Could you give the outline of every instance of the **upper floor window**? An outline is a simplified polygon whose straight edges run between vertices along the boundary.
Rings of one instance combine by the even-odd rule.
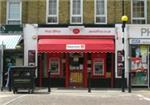
[[[107,0],[95,0],[95,7],[94,5],[95,9],[95,23],[98,24],[106,24],[107,22]]]
[[[20,0],[8,0],[7,5],[7,16],[6,23],[9,24],[21,24],[21,16],[22,8],[22,4]]]
[[[146,24],[147,22],[147,0],[132,0],[131,6],[132,8],[132,15],[131,13],[132,19],[132,23],[135,24]]]
[[[47,20],[47,23],[54,24],[58,24],[58,19],[59,5],[59,0],[47,0],[47,18],[46,16]]]
[[[70,15],[71,13],[70,17],[70,21],[72,21],[69,23],[74,24],[82,24],[83,22],[83,0],[71,0],[71,7],[70,5],[71,9]]]

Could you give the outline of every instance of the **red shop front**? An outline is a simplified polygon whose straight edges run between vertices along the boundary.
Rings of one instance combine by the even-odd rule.
[[[84,35],[74,35],[70,36],[66,35],[38,35],[38,42],[37,44],[38,48],[39,76],[39,85],[41,86],[45,84],[46,87],[47,83],[49,69],[51,72],[51,78],[52,86],[73,87],[87,87],[88,77],[88,72],[91,72],[92,83],[93,87],[103,87],[104,83],[106,86],[104,87],[113,87],[114,81],[113,83],[114,78],[113,73],[114,75],[114,64],[115,60],[114,59],[115,45],[114,36],[102,36],[94,35],[96,36]],[[45,72],[45,76],[44,78],[43,72]]]

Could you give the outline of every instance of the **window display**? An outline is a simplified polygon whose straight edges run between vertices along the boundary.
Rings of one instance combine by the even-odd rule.
[[[134,87],[134,85],[138,86],[136,85],[141,85],[143,86],[148,85],[148,55],[149,57],[148,52],[148,46],[142,46],[144,45],[140,46],[136,45],[137,46],[132,46],[131,49],[131,73],[132,71],[131,78],[131,82]]]
[[[95,59],[93,63],[93,75],[97,76],[101,76],[102,75],[103,77],[104,73],[104,60],[102,59]]]
[[[50,68],[51,74],[60,74],[60,59],[58,58],[50,58]]]

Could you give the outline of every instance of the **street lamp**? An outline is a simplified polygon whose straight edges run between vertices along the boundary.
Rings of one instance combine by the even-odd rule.
[[[124,31],[127,20],[128,22],[128,17],[125,15],[124,14],[121,18],[122,24],[122,35],[123,33],[122,40],[123,47],[122,54],[123,57],[122,62],[122,92],[125,92],[125,50],[124,52],[125,46],[125,42],[124,44],[125,40]]]

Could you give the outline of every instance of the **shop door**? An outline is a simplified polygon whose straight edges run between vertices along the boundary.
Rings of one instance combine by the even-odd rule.
[[[69,60],[69,69],[70,73],[69,71],[70,75],[69,80],[70,87],[82,87],[83,85],[83,68],[84,70],[83,66],[84,68],[83,63],[84,59],[82,54],[76,53],[72,53],[71,55],[70,53]]]
[[[148,86],[149,80],[149,58],[150,60],[149,51],[149,46],[143,45],[132,45],[131,48],[131,82],[132,86]]]

